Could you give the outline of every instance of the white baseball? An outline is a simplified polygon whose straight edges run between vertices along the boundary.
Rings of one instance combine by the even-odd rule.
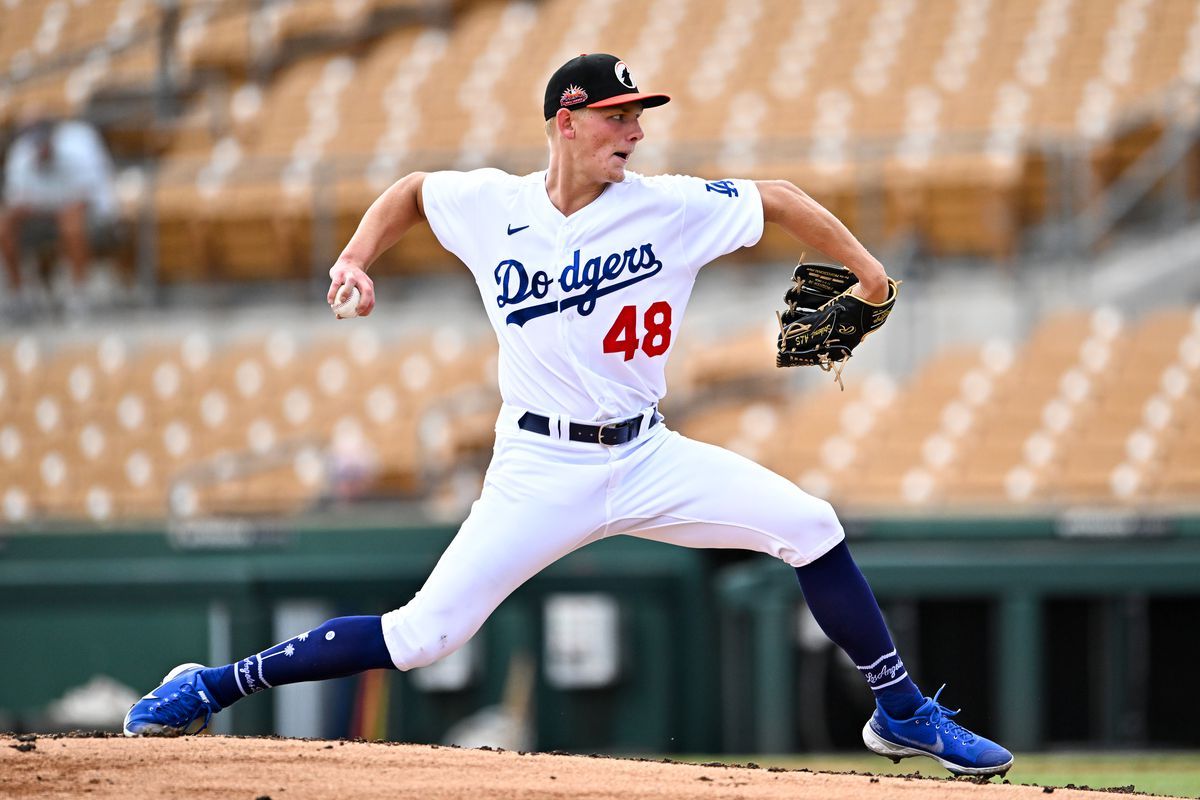
[[[331,307],[335,316],[339,319],[355,318],[358,314],[358,304],[361,298],[361,293],[356,286],[349,284],[344,284],[338,291]]]

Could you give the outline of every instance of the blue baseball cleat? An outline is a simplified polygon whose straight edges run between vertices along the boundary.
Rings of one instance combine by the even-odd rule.
[[[934,759],[955,775],[992,776],[998,774],[1003,776],[1013,765],[1013,756],[1008,750],[986,738],[975,734],[951,720],[959,711],[950,711],[936,701],[944,686],[931,698],[927,697],[911,719],[894,720],[878,707],[863,729],[863,740],[868,749],[897,763],[903,758],[913,756],[924,756]]]
[[[194,663],[186,663],[176,667],[165,676],[161,684],[131,707],[124,720],[124,734],[131,737],[140,736],[178,736],[198,733],[207,727],[213,714],[221,710],[200,677],[200,672],[205,666]]]

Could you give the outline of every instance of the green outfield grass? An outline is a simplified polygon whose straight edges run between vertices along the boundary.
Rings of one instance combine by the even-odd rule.
[[[1094,789],[1134,786],[1136,791],[1168,796],[1194,798],[1200,797],[1200,752],[1173,752],[1169,753],[1101,753],[1017,754],[1014,766],[1007,776],[1010,783],[1062,787],[1072,784],[1078,787],[1087,786]],[[712,761],[741,764],[751,761],[764,767],[776,766],[817,771],[856,772],[883,775],[903,775],[917,772],[926,776],[945,777],[949,774],[927,758],[908,758],[895,765],[885,759],[868,755],[828,755],[813,754],[788,756],[705,756],[685,757],[678,760],[705,762]]]

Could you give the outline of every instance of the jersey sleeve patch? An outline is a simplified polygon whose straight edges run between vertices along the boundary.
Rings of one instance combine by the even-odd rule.
[[[732,198],[738,197],[739,193],[734,181],[727,179],[710,181],[705,184],[707,192],[712,192]]]
[[[738,179],[706,180],[702,178],[681,177],[677,179],[685,209],[684,224],[681,236],[688,263],[694,274],[704,265],[739,248],[754,245],[761,238],[764,222],[762,204],[756,185],[752,180]]]

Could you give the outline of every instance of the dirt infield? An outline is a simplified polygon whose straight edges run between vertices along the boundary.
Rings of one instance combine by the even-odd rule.
[[[301,800],[308,798],[463,800],[478,798],[561,798],[598,800],[642,798],[761,798],[768,800],[867,798],[961,798],[996,799],[1041,798],[1052,792],[1056,800],[1105,800],[1115,793],[952,780],[855,775],[720,765],[697,765],[611,758],[461,749],[422,745],[203,736],[174,739],[129,739],[110,735],[0,736],[0,798],[125,798],[143,796]]]

